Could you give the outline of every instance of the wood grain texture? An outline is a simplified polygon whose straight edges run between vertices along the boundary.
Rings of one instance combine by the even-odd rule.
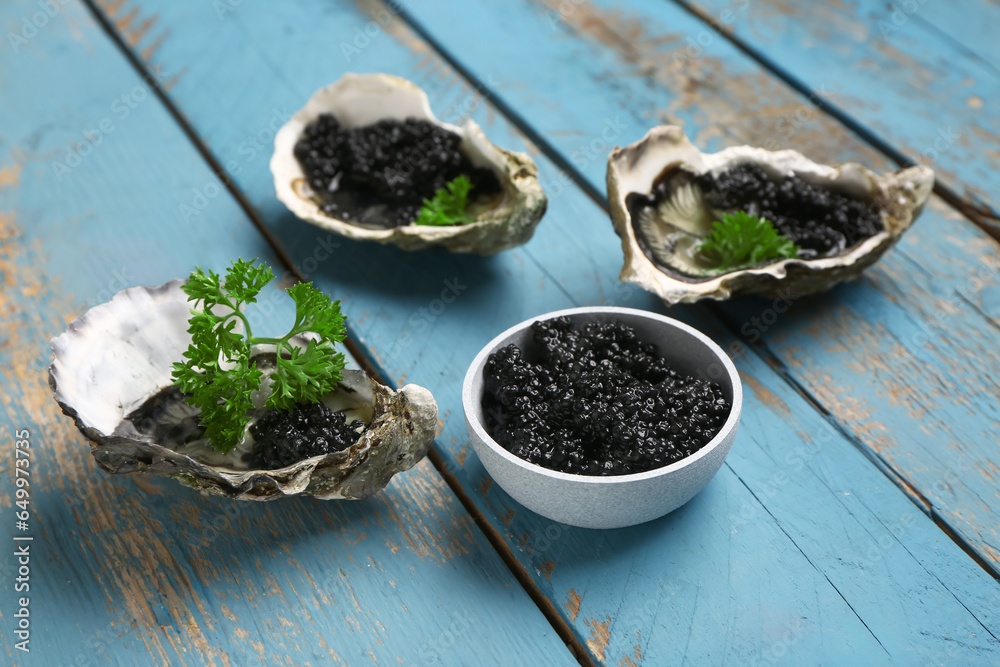
[[[979,59],[1000,72],[1000,50],[996,48],[994,28],[1000,20],[1000,4],[992,0],[958,0],[948,3],[941,3],[916,0],[916,5],[912,4],[900,8],[903,16],[889,15],[887,22],[897,28],[903,17],[916,21],[925,33],[927,40],[941,44],[937,48],[964,51],[966,56]],[[859,7],[883,17],[885,9],[865,0]],[[893,35],[892,29],[886,26],[887,35]]]
[[[802,82],[816,98],[829,102],[908,158],[934,167],[940,180],[964,197],[975,217],[988,227],[1000,231],[1000,199],[996,196],[1000,163],[1000,54],[995,43],[995,27],[1000,19],[1000,9],[994,3],[972,0],[945,3],[916,0],[889,3],[878,0],[855,0],[817,5],[784,0],[743,1],[697,0],[691,4],[718,22],[781,70]],[[728,10],[727,21],[720,20]]]
[[[912,232],[860,281],[793,305],[741,299],[718,309],[748,343],[762,344],[771,361],[815,398],[928,513],[944,520],[1000,574],[1000,514],[997,510],[996,470],[1000,463],[1000,411],[997,407],[1000,360],[996,358],[998,244],[935,199]],[[586,157],[597,153],[609,122],[623,128],[614,142],[624,144],[639,138],[649,125],[659,122],[682,123],[695,142],[707,150],[742,143],[772,147],[795,146],[812,158],[834,164],[854,159],[883,170],[893,165],[705,26],[671,3],[630,1],[628,11],[618,3],[516,3],[501,10],[487,3],[470,3],[462,20],[510,27],[506,39],[478,40],[446,18],[452,13],[440,2],[404,4],[450,53],[462,54],[462,63],[478,78],[522,82],[493,90],[504,103],[531,121],[539,136],[595,189],[603,187],[604,162]],[[521,52],[516,58],[509,51],[517,33]]]
[[[313,276],[325,289],[336,290],[378,365],[398,381],[415,381],[432,388],[441,403],[443,425],[438,445],[448,467],[597,660],[608,664],[753,663],[865,663],[952,661],[986,664],[998,659],[997,584],[938,529],[869,459],[747,347],[738,361],[748,383],[748,415],[727,468],[688,506],[657,522],[621,531],[585,531],[549,522],[521,508],[492,483],[469,448],[460,413],[460,382],[475,353],[498,331],[528,316],[570,305],[608,302],[664,311],[649,295],[616,282],[621,253],[605,214],[528,142],[384,5],[301,1],[266,7],[244,4],[215,24],[209,15],[168,3],[145,0],[140,15],[157,15],[173,36],[146,62],[186,72],[169,94],[220,161],[239,155],[238,142],[262,126],[272,105],[295,110],[316,89],[346,71],[387,71],[405,76],[427,90],[438,115],[451,121],[472,115],[501,146],[534,152],[552,204],[534,239],[524,247],[486,260],[431,252],[415,254],[350,242]],[[556,118],[566,117],[565,136],[576,137],[581,152],[604,128],[585,125],[603,100],[583,81],[555,84],[574,70],[531,51],[557,41],[512,3],[490,15],[483,4],[466,3],[462,26],[495,25],[510,31],[509,38],[479,39],[482,45],[461,56],[503,98],[535,101],[516,105],[546,137]],[[290,217],[275,200],[266,166],[254,164],[234,179],[258,213],[296,257],[309,257],[315,231]],[[669,312],[705,329],[726,345],[739,345],[703,308],[679,307]],[[606,147],[575,158],[602,174]],[[600,61],[608,56],[584,43],[575,57]],[[438,301],[449,283],[462,287],[451,305]],[[638,136],[651,121],[630,119],[628,130]],[[501,56],[524,52],[516,71]],[[107,11],[112,19],[127,7]]]
[[[3,385],[0,427],[4,555],[0,607],[4,628],[0,663],[23,665],[185,665],[472,664],[477,663],[578,664],[428,461],[395,478],[383,493],[360,503],[294,499],[258,504],[204,498],[170,480],[110,476],[96,469],[85,440],[59,411],[46,384],[47,341],[90,304],[101,302],[126,285],[159,283],[188,273],[195,264],[222,270],[235,256],[277,259],[227,191],[219,188],[202,158],[85,8],[70,2],[18,53],[3,51],[0,159],[0,381]],[[30,592],[14,592],[13,529],[14,431],[31,432],[31,559]],[[12,629],[17,596],[29,595],[33,635],[28,655],[15,650]],[[271,287],[260,302],[274,307],[272,327],[291,322],[290,300]],[[13,26],[38,8],[28,1],[0,5],[0,25]],[[190,204],[197,190],[207,201],[189,225],[180,218],[179,205]],[[68,153],[86,153],[68,173],[56,172]],[[151,40],[163,31],[151,25]]]

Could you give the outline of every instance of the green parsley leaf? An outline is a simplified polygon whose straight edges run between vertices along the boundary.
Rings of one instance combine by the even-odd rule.
[[[309,282],[289,288],[287,292],[296,303],[296,321],[288,337],[297,333],[310,332],[319,336],[319,341],[312,340],[305,349],[285,345],[289,357],[280,359],[273,377],[273,392],[266,405],[276,409],[289,410],[298,402],[318,402],[327,394],[335,388],[342,378],[341,372],[346,364],[345,357],[334,349],[334,345],[344,340],[346,332],[338,301],[332,301]]]
[[[723,220],[714,222],[711,235],[698,249],[717,261],[716,268],[723,271],[742,266],[751,266],[765,261],[782,258],[794,258],[800,249],[793,241],[780,234],[768,220],[742,211],[736,213],[723,215]]]
[[[255,303],[259,292],[275,277],[270,268],[240,259],[231,264],[224,281],[214,272],[196,268],[182,288],[193,305],[188,327],[193,340],[183,355],[184,361],[173,365],[173,379],[192,405],[201,410],[200,420],[213,447],[222,452],[229,452],[241,442],[253,408],[251,393],[260,388],[263,374],[251,357],[252,345],[275,344],[277,359],[273,379],[273,391],[266,406],[287,411],[300,402],[318,402],[340,382],[346,361],[343,355],[335,350],[335,344],[343,341],[346,332],[338,301],[331,301],[310,283],[300,284],[286,290],[296,304],[296,319],[291,331],[280,338],[259,338],[254,336],[244,310],[247,305]],[[313,333],[312,339],[304,350],[290,342],[294,335]]]
[[[474,222],[475,218],[466,213],[468,202],[468,195],[473,185],[465,175],[460,175],[447,184],[446,188],[437,189],[432,200],[425,199],[416,221],[412,224],[419,225],[441,226],[464,224]]]

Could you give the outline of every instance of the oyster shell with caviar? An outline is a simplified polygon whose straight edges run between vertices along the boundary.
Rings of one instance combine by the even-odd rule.
[[[349,74],[319,91],[276,133],[274,153],[270,163],[277,196],[297,217],[349,238],[394,244],[406,250],[416,250],[439,244],[452,251],[488,255],[523,244],[530,239],[547,206],[547,199],[539,183],[536,166],[527,155],[504,150],[490,143],[477,124],[469,119],[460,127],[439,121],[432,113],[427,96],[420,88],[403,78],[382,74]],[[491,170],[500,184],[498,191],[487,197],[476,197],[475,188],[471,194],[468,212],[476,220],[467,224],[440,226],[413,225],[391,226],[338,218],[324,211],[322,194],[313,190],[295,153],[295,147],[306,127],[325,114],[331,114],[342,129],[349,130],[369,126],[384,120],[404,121],[411,119],[432,123],[461,137],[459,152],[468,158],[474,168]],[[340,174],[331,174],[328,189],[340,193]]]
[[[693,302],[706,298],[721,300],[736,294],[757,294],[770,297],[795,297],[823,291],[859,275],[893,245],[919,215],[933,188],[933,170],[919,165],[879,175],[858,164],[849,163],[834,167],[814,162],[794,150],[771,151],[749,146],[735,146],[710,155],[695,148],[678,126],[658,126],[630,146],[614,148],[608,159],[607,184],[612,222],[622,242],[625,262],[619,279],[639,285],[661,297],[666,303]],[[700,247],[722,215],[731,212],[713,186],[735,170],[759,174],[775,185],[763,203],[751,202],[747,210],[780,208],[784,191],[774,196],[774,189],[789,186],[810,192],[811,217],[823,218],[822,202],[833,199],[843,208],[832,213],[844,226],[839,229],[816,225],[801,231],[820,248],[802,247],[795,258],[773,260],[723,271],[716,268]]]
[[[251,470],[243,459],[253,442],[249,430],[242,444],[226,455],[215,451],[201,435],[197,409],[190,406],[171,382],[172,364],[180,360],[192,337],[187,331],[190,305],[178,279],[157,287],[133,287],[117,293],[110,302],[94,307],[72,322],[67,331],[50,341],[55,357],[49,369],[49,382],[59,405],[91,442],[91,452],[102,469],[113,474],[141,472],[170,476],[204,493],[244,500],[269,500],[292,495],[311,495],[323,499],[361,499],[382,489],[394,474],[410,468],[425,455],[434,438],[438,408],[429,391],[416,385],[406,385],[397,392],[371,379],[362,371],[346,370],[340,386],[322,401],[335,412],[343,412],[348,422],[367,424],[355,443],[340,451],[308,458],[276,470]],[[254,351],[265,376],[259,396],[253,397],[260,418],[266,397],[268,368],[273,367],[274,349],[264,345]]]

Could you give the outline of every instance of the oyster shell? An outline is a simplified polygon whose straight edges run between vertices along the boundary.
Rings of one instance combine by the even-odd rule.
[[[357,442],[342,451],[309,458],[278,470],[249,470],[239,456],[250,448],[249,439],[228,455],[219,454],[198,437],[197,410],[188,405],[171,383],[172,362],[179,361],[191,338],[187,331],[190,310],[187,296],[180,288],[184,281],[174,280],[158,287],[133,287],[117,293],[111,301],[92,308],[71,323],[67,331],[50,341],[55,357],[49,369],[49,382],[57,402],[91,443],[91,452],[102,469],[111,473],[145,472],[173,477],[203,493],[245,500],[269,500],[292,495],[311,495],[323,499],[361,499],[382,489],[394,474],[410,468],[425,455],[434,438],[438,407],[428,390],[412,384],[395,391],[372,380],[362,371],[346,370],[341,385],[323,400],[329,406],[369,425]],[[260,349],[264,368],[268,349]],[[265,396],[255,401],[261,408]]]
[[[461,128],[438,120],[432,113],[426,93],[408,80],[392,75],[347,73],[336,82],[317,91],[303,107],[280,129],[275,138],[275,150],[270,163],[277,196],[297,217],[349,238],[397,245],[405,250],[416,250],[439,244],[454,252],[488,255],[523,244],[530,239],[547,206],[547,199],[539,183],[536,165],[526,154],[506,151],[490,143],[477,124],[469,119]],[[502,187],[500,201],[487,210],[477,210],[475,201],[471,209],[476,222],[451,226],[407,225],[389,229],[366,228],[328,215],[317,204],[300,164],[294,154],[294,147],[305,127],[323,113],[330,113],[346,128],[363,127],[384,119],[404,120],[410,118],[428,121],[462,136],[461,148],[475,166],[490,168],[496,173]]]
[[[794,150],[771,151],[749,146],[732,147],[713,154],[703,153],[690,142],[679,126],[661,126],[651,129],[641,140],[623,148],[616,147],[608,158],[607,183],[611,217],[622,244],[625,259],[619,280],[636,284],[660,296],[668,304],[693,302],[706,298],[721,300],[736,294],[756,294],[768,297],[792,298],[829,289],[837,283],[853,279],[891,247],[918,216],[932,191],[934,176],[930,168],[918,165],[887,174],[877,174],[858,164],[849,163],[836,167],[815,163]],[[710,172],[715,175],[746,161],[756,163],[772,177],[793,174],[804,180],[874,206],[884,226],[880,232],[834,255],[812,259],[782,259],[759,265],[720,273],[706,271],[693,260],[698,245],[719,217],[707,204],[700,189],[690,176]],[[650,194],[657,178],[666,183],[670,197],[661,201],[655,215],[632,215],[626,200],[631,193]]]

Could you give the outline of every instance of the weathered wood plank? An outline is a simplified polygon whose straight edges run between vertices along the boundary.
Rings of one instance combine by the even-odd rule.
[[[891,37],[897,27],[902,27],[911,19],[924,31],[928,40],[941,43],[938,48],[950,50],[963,50],[969,55],[987,63],[1000,73],[1000,51],[996,47],[994,29],[1000,19],[1000,6],[992,0],[955,0],[949,3],[929,2],[922,0],[898,5],[898,12],[889,7],[864,0],[858,8],[888,25],[878,26],[884,28],[887,37]]]
[[[1000,52],[996,49],[994,31],[1000,12],[994,4],[971,0],[949,4],[914,0],[889,3],[878,0],[857,0],[819,5],[773,0],[731,3],[726,0],[696,0],[690,4],[734,34],[780,69],[804,83],[816,98],[829,102],[910,159],[934,166],[940,180],[961,195],[974,211],[969,214],[1000,233],[1000,200],[996,196],[1000,158],[1000,118],[995,111],[1000,101]]]
[[[944,206],[933,204],[903,242],[857,283],[786,308],[757,300],[741,300],[722,307],[733,328],[752,343],[764,343],[767,354],[830,411],[919,502],[927,502],[1000,573],[1000,519],[994,475],[1000,456],[992,444],[1000,439],[996,377],[1000,377],[1000,361],[990,351],[996,348],[997,244]],[[484,3],[469,3],[461,20],[510,27],[506,39],[477,40],[447,20],[451,13],[441,2],[405,5],[450,53],[462,53],[462,63],[479,78],[522,82],[492,91],[504,102],[530,118],[538,133],[596,189],[603,187],[604,163],[592,158],[609,120],[624,127],[615,141],[623,144],[640,137],[650,123],[669,121],[683,123],[697,144],[711,149],[738,143],[772,146],[796,146],[815,159],[833,163],[856,159],[882,169],[893,165],[841,127],[693,17],[669,3],[631,1],[627,13],[603,3],[525,3],[500,9]],[[516,32],[524,50],[519,58],[503,57]],[[965,458],[941,457],[940,450],[959,441]],[[794,334],[794,348],[784,344]]]
[[[498,331],[530,315],[578,303],[613,303],[663,310],[650,296],[616,282],[620,253],[606,215],[541,156],[538,164],[552,197],[550,210],[531,244],[495,258],[477,259],[432,252],[416,254],[345,242],[344,251],[314,275],[318,283],[348,290],[355,324],[380,366],[398,381],[415,380],[433,388],[444,410],[440,449],[448,467],[598,660],[610,664],[704,662],[816,662],[818,655],[830,663],[946,660],[949,645],[966,661],[985,664],[996,658],[998,586],[847,441],[750,350],[738,363],[749,378],[748,417],[728,467],[688,507],[658,522],[624,531],[602,532],[570,529],[526,512],[490,483],[468,445],[460,413],[460,382],[476,350]],[[505,120],[382,5],[300,2],[265,7],[242,4],[220,22],[169,3],[145,1],[141,14],[156,14],[178,39],[166,43],[148,62],[185,69],[171,96],[220,160],[238,156],[237,140],[263,126],[271,105],[297,107],[315,89],[347,70],[395,72],[425,87],[438,114],[453,121],[470,112],[502,146],[517,148],[526,144]],[[312,229],[291,218],[274,199],[267,167],[255,164],[234,179],[261,216],[296,255],[310,249]],[[544,82],[524,85],[499,58],[480,75],[497,90],[537,101],[523,107],[533,123],[579,112],[548,96]],[[542,34],[511,4],[509,16],[478,14],[461,25],[508,25],[528,30],[517,38],[490,40],[499,49],[515,52]],[[675,308],[670,312],[706,328],[724,344],[737,344],[699,308]],[[460,286],[458,298],[447,306],[437,301],[447,281]],[[603,171],[604,148],[575,156]],[[558,81],[550,62],[538,57],[535,70]],[[198,49],[210,42],[213,61],[227,63],[225,70],[213,66]],[[601,130],[579,134],[581,152]],[[639,135],[650,120],[631,120],[629,131]],[[584,85],[577,99],[598,105]],[[900,624],[899,607],[917,610]],[[247,94],[262,97],[255,108],[244,103]],[[560,90],[571,95],[579,81]]]
[[[0,427],[4,556],[2,560],[3,662],[24,665],[194,665],[464,663],[577,664],[433,467],[426,462],[398,477],[378,496],[355,504],[296,499],[263,504],[236,503],[204,498],[170,480],[112,477],[96,469],[84,439],[59,411],[46,385],[47,341],[86,307],[131,284],[156,284],[188,272],[195,263],[221,270],[234,256],[261,256],[276,264],[275,255],[227,191],[218,189],[206,163],[85,8],[68,2],[18,53],[4,49],[0,83],[5,101],[0,112],[0,328]],[[23,428],[31,431],[31,530],[30,592],[15,591],[16,562],[12,556],[14,433]],[[29,655],[14,649],[13,616],[20,595],[30,596],[32,638]],[[29,1],[0,5],[0,26],[13,26],[39,8]],[[195,190],[207,198],[200,216],[187,225],[179,217],[178,204],[191,201]],[[261,301],[275,305],[275,320],[290,320],[289,301],[273,287]],[[84,155],[66,174],[55,170],[70,152]],[[332,241],[313,231],[311,251]]]

